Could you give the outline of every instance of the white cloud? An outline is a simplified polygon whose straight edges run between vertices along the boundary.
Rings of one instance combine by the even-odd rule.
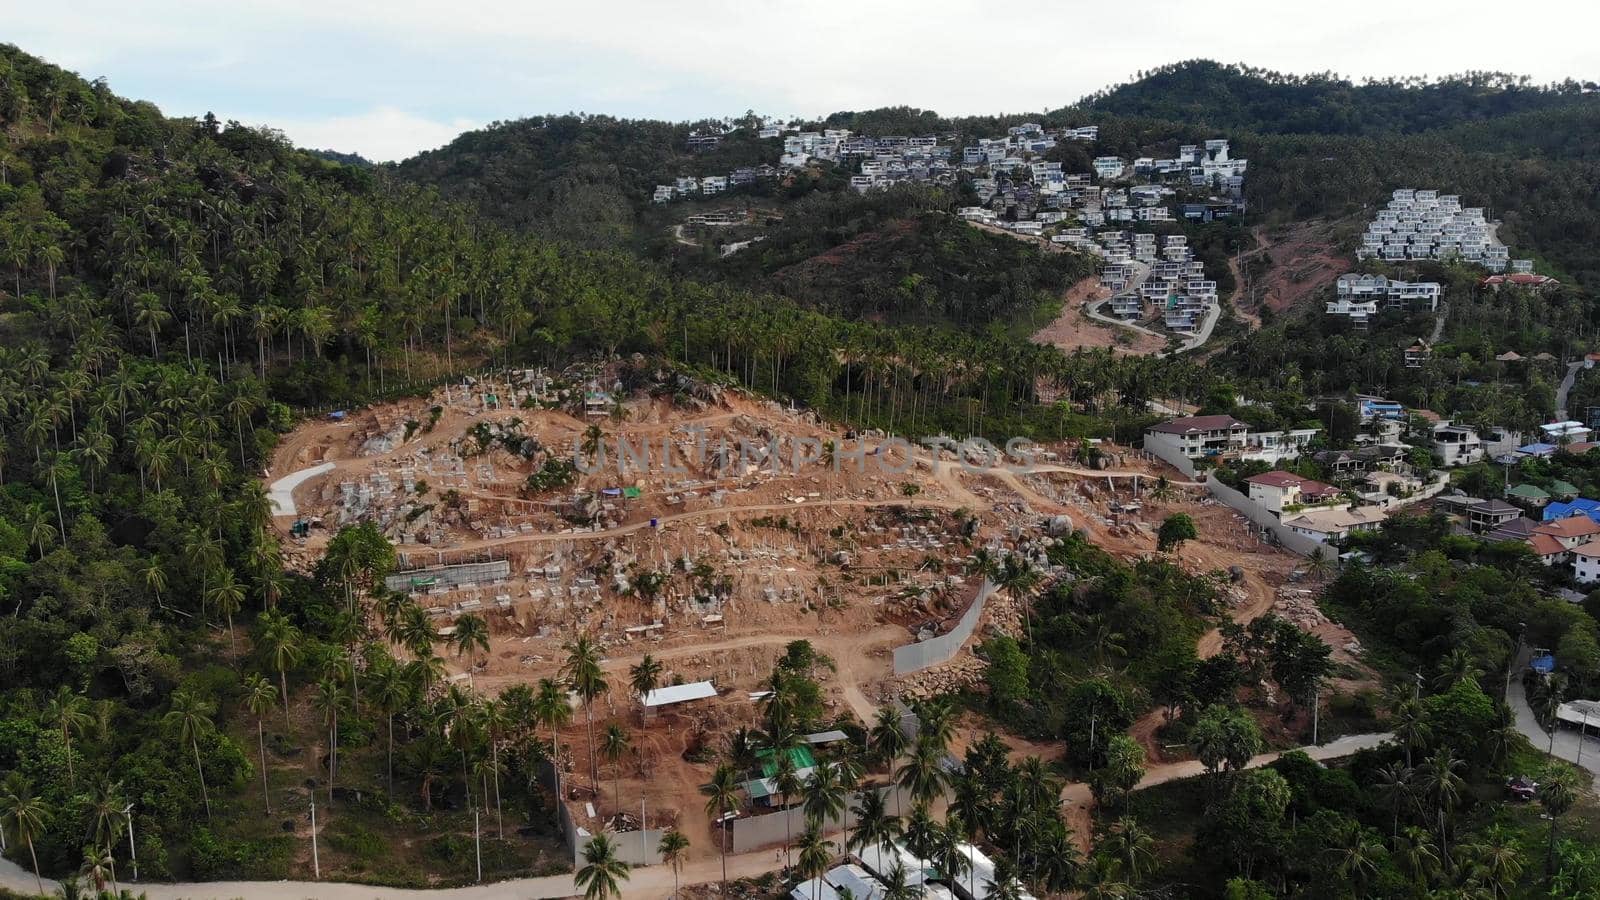
[[[435,121],[392,106],[380,106],[364,113],[315,119],[264,121],[254,122],[280,129],[298,146],[311,149],[326,149],[358,153],[376,162],[400,160],[422,151],[442,146],[464,131],[479,127],[484,123],[461,118],[445,121]]]

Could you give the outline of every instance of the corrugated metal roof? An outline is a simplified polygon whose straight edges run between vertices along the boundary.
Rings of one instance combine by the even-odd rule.
[[[708,698],[717,696],[717,691],[710,680],[669,686],[652,690],[645,696],[644,706],[648,708]]]

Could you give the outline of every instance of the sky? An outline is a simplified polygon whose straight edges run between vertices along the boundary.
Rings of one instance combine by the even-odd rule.
[[[1514,4],[1476,0],[1225,0],[973,2],[969,0],[567,0],[456,0],[446,3],[409,0],[232,0],[225,4],[179,0],[70,0],[67,4],[0,0],[0,39],[90,78],[104,76],[122,96],[153,101],[171,116],[216,116],[281,129],[299,146],[355,152],[376,160],[400,160],[493,121],[572,111],[679,120],[736,116],[748,110],[776,116],[817,116],[839,110],[906,104],[951,115],[1052,110],[1161,64],[1202,57],[1298,73],[1333,71],[1349,77],[1446,74],[1472,69],[1515,72],[1543,82],[1569,77],[1600,80],[1600,55],[1592,47],[1600,26],[1600,4],[1589,0],[1528,0]]]

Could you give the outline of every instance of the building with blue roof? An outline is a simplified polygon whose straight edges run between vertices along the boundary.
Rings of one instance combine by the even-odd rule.
[[[1543,509],[1542,520],[1547,521],[1565,518],[1569,516],[1581,514],[1600,524],[1600,501],[1580,497],[1569,501],[1559,501],[1550,503]]]

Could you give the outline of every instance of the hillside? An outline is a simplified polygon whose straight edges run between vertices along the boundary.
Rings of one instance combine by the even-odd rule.
[[[1568,105],[1581,98],[1586,87],[1575,80],[1549,87],[1532,85],[1527,78],[1492,72],[1477,72],[1451,78],[1368,81],[1357,84],[1333,74],[1300,76],[1240,65],[1227,65],[1209,60],[1192,60],[1157,68],[1130,82],[1087,96],[1082,105],[1107,114],[1206,124],[1218,128],[1269,133],[1361,136],[1414,133]]]
[[[1290,554],[1197,483],[1133,449],[1162,405],[1237,415],[1258,432],[1327,423],[1316,447],[1350,445],[1355,415],[1336,395],[1372,387],[1464,417],[1516,421],[1545,413],[1556,359],[1508,369],[1492,356],[1504,344],[1572,356],[1593,341],[1597,312],[1581,284],[1538,296],[1477,294],[1477,272],[1429,264],[1453,307],[1435,358],[1419,371],[1399,366],[1394,347],[1430,322],[1389,315],[1361,335],[1302,305],[1199,355],[1067,354],[1020,339],[1013,327],[1088,272],[1089,258],[957,222],[964,187],[846,192],[830,170],[778,184],[742,226],[767,238],[729,256],[662,246],[683,209],[654,209],[649,186],[682,168],[715,173],[771,154],[742,139],[689,155],[689,126],[564,116],[501,125],[394,168],[294,149],[274,130],[179,118],[5,45],[0,46],[0,807],[8,859],[44,875],[115,887],[136,845],[140,882],[255,880],[239,896],[319,892],[296,877],[431,889],[513,877],[555,876],[559,889],[514,885],[472,890],[573,896],[559,804],[598,840],[584,847],[640,898],[719,881],[719,839],[772,811],[765,780],[811,821],[791,835],[790,817],[734,857],[732,897],[788,890],[777,831],[814,872],[833,863],[822,823],[837,819],[927,848],[948,881],[962,840],[983,844],[1007,890],[1127,896],[1418,895],[1452,889],[1498,897],[1548,894],[1537,860],[1560,825],[1551,876],[1592,897],[1595,812],[1586,788],[1519,805],[1502,800],[1507,775],[1569,778],[1530,749],[1499,689],[1520,648],[1555,647],[1574,695],[1600,687],[1595,606],[1554,597],[1566,576],[1521,548],[1451,533],[1444,518],[1402,515],[1352,542],[1379,564]],[[1411,135],[1239,134],[1268,216],[1350,211],[1398,179],[1469,183],[1506,202],[1506,230],[1582,273],[1593,148],[1504,126],[1584,114],[1558,105]],[[1195,140],[1217,126],[1105,115],[1100,139],[1051,150],[1063,162]],[[936,434],[1039,441],[1039,457],[996,464],[897,442]],[[687,840],[686,865],[614,866],[635,817]],[[1222,271],[1250,238],[1249,224],[1175,223],[1207,270]],[[1009,118],[958,120],[891,109],[840,114],[853,127],[1001,130]],[[1349,767],[1257,755],[1327,739],[1349,734]],[[696,707],[649,703],[659,687],[697,685]],[[668,457],[634,472],[622,459],[639,446]],[[610,444],[618,469],[581,468]],[[908,738],[899,699],[920,721]]]
[[[808,306],[841,316],[905,322],[948,322],[961,325],[1007,324],[1055,301],[1075,281],[1094,272],[1094,260],[1086,254],[1046,253],[1031,244],[973,229],[947,214],[952,201],[947,191],[906,187],[867,195],[817,193],[786,206],[783,220],[770,229],[761,242],[701,268],[703,276],[775,291]]]
[[[686,142],[693,131],[709,127],[721,132],[722,122],[679,123],[571,114],[501,122],[463,134],[447,145],[401,162],[395,169],[399,177],[438,188],[446,197],[467,204],[485,218],[578,247],[631,246],[638,213],[648,205],[653,185],[685,175],[721,174],[739,166],[770,162],[777,152],[777,141],[760,141],[749,128],[736,132],[713,151],[691,153]]]
[[[0,49],[0,472],[0,767],[8,798],[23,790],[52,812],[52,827],[34,842],[46,873],[77,872],[97,795],[106,809],[134,797],[143,877],[282,877],[299,869],[306,779],[317,774],[320,734],[348,741],[362,795],[334,793],[351,811],[325,835],[346,876],[409,884],[470,879],[470,815],[439,783],[462,753],[436,726],[482,709],[473,697],[430,691],[435,656],[401,660],[375,643],[359,662],[360,680],[396,678],[395,808],[380,801],[386,779],[377,720],[348,719],[354,647],[380,631],[373,617],[351,618],[341,569],[286,572],[259,473],[280,437],[303,414],[425,392],[493,364],[552,365],[617,353],[680,366],[701,383],[752,385],[861,426],[1001,435],[1136,434],[1151,381],[1134,362],[1066,356],[997,335],[934,327],[898,330],[831,317],[774,295],[687,281],[633,257],[576,251],[500,227],[382,170],[357,169],[292,149],[275,133],[213,120],[174,119],[7,45]],[[549,864],[548,806],[525,768],[507,770],[506,802],[526,810],[527,834],[484,845],[488,875]],[[1080,384],[1078,413],[1033,404],[1037,383]],[[279,762],[270,805],[297,810],[275,818],[264,814],[255,761],[270,751]],[[355,545],[365,565],[381,571],[381,550]]]

